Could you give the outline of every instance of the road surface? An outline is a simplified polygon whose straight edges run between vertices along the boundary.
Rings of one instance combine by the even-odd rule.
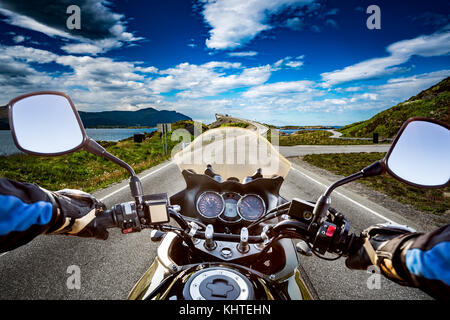
[[[150,230],[123,236],[119,230],[112,229],[108,241],[60,236],[41,236],[29,243],[0,257],[0,299],[125,299],[134,284],[151,264],[158,246],[150,241]],[[300,257],[300,264],[306,272],[320,299],[429,299],[427,295],[416,289],[402,287],[380,277],[379,287],[375,281],[375,288],[369,289],[367,283],[372,274],[361,271],[354,271],[346,269],[343,259],[331,262],[312,257]],[[332,196],[332,206],[344,213],[356,233],[375,223],[390,221],[405,224],[420,230],[423,226],[418,225],[342,187]],[[331,182],[326,176],[319,176],[298,165],[294,164],[289,172],[281,189],[281,194],[288,199],[295,197],[315,201]],[[184,181],[176,165],[172,162],[166,162],[140,174],[146,194],[167,192],[170,196],[186,187]],[[110,208],[114,204],[131,200],[127,181],[123,181],[93,194]],[[281,152],[287,156],[301,155],[308,152],[359,152],[368,148],[361,146],[308,146],[306,147],[282,147]],[[67,284],[71,279],[71,265],[80,269],[81,281],[79,289],[69,289]],[[378,151],[388,146],[373,146]],[[258,130],[264,129],[257,126]]]
[[[125,299],[129,291],[153,260],[157,246],[150,241],[150,231],[146,230],[140,233],[123,235],[117,230],[112,230],[107,241],[60,236],[41,236],[28,244],[0,257],[0,299]],[[343,259],[332,262],[324,261],[314,257],[300,257],[301,263],[321,299],[427,299],[427,295],[415,289],[401,287],[381,277],[380,289],[368,289],[367,284],[370,275],[363,271],[352,271],[345,268]],[[421,227],[349,191],[344,187],[334,194],[332,205],[345,214],[354,231],[360,231],[372,224],[389,220],[406,224],[418,229]],[[315,200],[331,182],[294,164],[281,190],[281,194],[289,199],[294,197]],[[142,174],[145,193],[156,193],[166,191],[171,195],[184,188],[185,184],[174,162],[166,162]],[[107,206],[130,200],[130,195],[126,181],[96,193],[95,197],[103,199]],[[67,273],[68,267],[74,265],[79,266],[81,273],[81,289],[68,289],[66,284],[71,274]]]

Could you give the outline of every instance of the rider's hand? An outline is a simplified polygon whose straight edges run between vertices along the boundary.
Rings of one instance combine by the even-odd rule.
[[[373,265],[379,267],[382,274],[394,281],[401,284],[406,284],[405,278],[402,273],[402,269],[400,261],[400,254],[403,249],[403,245],[410,239],[419,235],[412,229],[402,225],[386,224],[378,224],[365,229],[362,233],[363,244],[358,250],[351,252],[345,262],[347,267],[351,269],[360,269],[364,270]]]
[[[59,216],[55,224],[47,233],[50,234],[60,234],[84,237],[91,237],[104,240],[108,238],[108,231],[100,224],[98,219],[96,219],[96,215],[106,209],[105,205],[89,194],[78,190],[65,189],[51,193],[55,202],[54,204],[57,208]]]

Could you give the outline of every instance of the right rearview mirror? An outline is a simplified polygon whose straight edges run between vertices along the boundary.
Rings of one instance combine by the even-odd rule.
[[[397,179],[401,181],[415,186],[429,188],[436,188],[443,187],[450,184],[450,129],[448,125],[431,119],[421,118],[418,117],[410,119],[402,126],[384,160],[386,171]]]

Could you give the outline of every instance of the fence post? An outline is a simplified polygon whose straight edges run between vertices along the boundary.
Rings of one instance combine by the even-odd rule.
[[[373,135],[373,142],[374,144],[378,144],[379,140],[379,136],[378,133],[374,132]]]

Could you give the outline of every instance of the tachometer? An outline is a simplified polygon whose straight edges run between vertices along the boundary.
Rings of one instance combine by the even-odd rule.
[[[214,218],[220,215],[223,211],[225,206],[224,201],[221,195],[212,191],[208,191],[201,194],[197,201],[197,210],[201,216],[209,219]]]
[[[263,200],[257,195],[247,195],[242,197],[238,203],[238,211],[242,218],[249,221],[254,221],[260,218],[265,212],[265,205]]]

